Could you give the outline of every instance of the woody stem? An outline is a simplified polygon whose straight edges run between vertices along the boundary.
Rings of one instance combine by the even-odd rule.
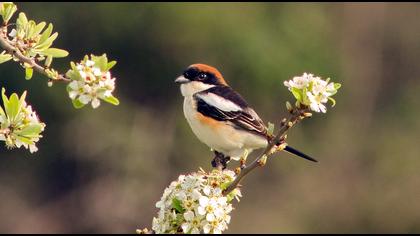
[[[0,28],[0,46],[5,50],[11,55],[19,60],[20,62],[28,64],[32,68],[39,73],[49,77],[48,73],[46,72],[46,68],[38,64],[37,64],[35,60],[22,54],[22,52],[16,47],[11,43],[7,36],[7,26],[3,26],[1,27]],[[59,75],[51,80],[55,81],[70,82],[72,81],[63,74],[58,74]]]
[[[242,169],[238,175],[232,183],[224,190],[223,194],[226,195],[235,189],[243,178],[254,169],[259,166],[263,166],[262,160],[267,157],[275,153],[278,150],[273,150],[273,148],[284,141],[285,136],[288,130],[299,121],[306,117],[302,115],[306,112],[306,109],[295,108],[290,112],[291,114],[288,119],[281,122],[280,129],[275,137],[270,140],[267,146],[263,152],[249,165]]]

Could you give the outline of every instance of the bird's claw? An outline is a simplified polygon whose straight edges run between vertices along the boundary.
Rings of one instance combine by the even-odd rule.
[[[230,160],[230,157],[228,156],[223,155],[222,153],[218,152],[215,151],[215,156],[211,163],[212,165],[212,167],[217,168],[220,170],[222,170],[226,169],[227,165],[227,164]]]
[[[242,169],[246,168],[246,161],[249,154],[249,151],[247,150],[245,150],[242,157],[240,159],[240,168]]]
[[[265,165],[267,161],[267,155],[265,155],[259,160],[258,161],[259,166],[265,166]]]

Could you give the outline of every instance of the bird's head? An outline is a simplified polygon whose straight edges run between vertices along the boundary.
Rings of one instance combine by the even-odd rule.
[[[196,93],[210,88],[216,86],[228,86],[222,75],[217,69],[208,65],[202,64],[193,64],[188,67],[175,81],[176,83],[180,84],[181,90],[183,96],[191,96]]]

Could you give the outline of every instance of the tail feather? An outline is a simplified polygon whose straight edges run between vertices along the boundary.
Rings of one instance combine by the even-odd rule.
[[[289,146],[286,146],[284,150],[299,157],[315,162],[319,162],[317,160],[297,150]]]

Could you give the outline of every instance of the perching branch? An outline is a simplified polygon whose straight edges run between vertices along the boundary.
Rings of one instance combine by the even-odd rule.
[[[3,26],[1,27],[0,28],[0,46],[4,49],[11,55],[17,58],[20,62],[25,63],[29,65],[36,71],[50,78],[50,75],[45,71],[49,68],[46,68],[36,63],[35,60],[30,58],[23,55],[17,47],[13,46],[13,42],[10,41],[7,36],[7,26]],[[62,74],[58,74],[58,75],[54,77],[53,81],[71,82],[71,79],[67,78],[66,76]]]
[[[275,137],[270,140],[264,152],[260,155],[249,165],[240,170],[240,172],[233,182],[223,191],[224,195],[228,194],[235,189],[243,178],[250,172],[259,166],[265,166],[266,158],[271,155],[278,151],[284,150],[285,144],[285,139],[287,131],[299,121],[306,117],[310,117],[312,115],[306,107],[302,108],[295,108],[290,111],[291,115],[288,119],[283,119],[280,125],[280,129]]]

